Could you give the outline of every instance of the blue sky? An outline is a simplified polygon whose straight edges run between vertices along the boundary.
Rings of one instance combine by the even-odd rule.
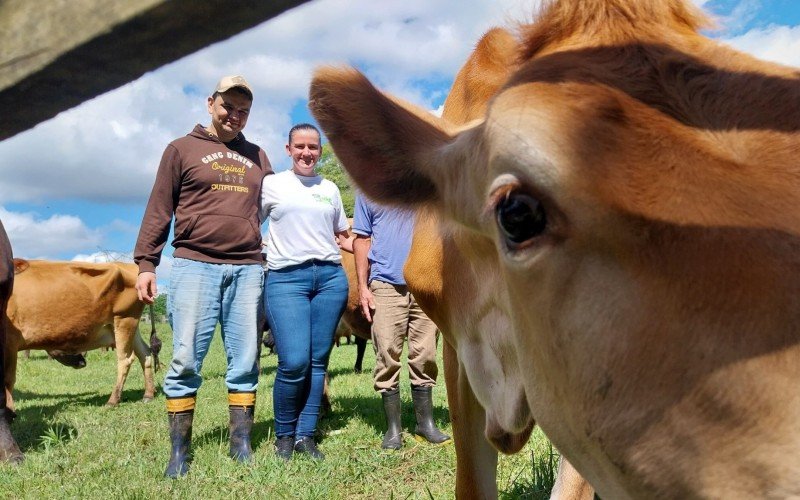
[[[727,31],[736,34],[740,34],[753,29],[763,29],[771,25],[777,25],[796,26],[800,25],[800,3],[796,0],[776,0],[766,1],[752,0],[748,1],[736,0],[712,0],[704,3],[704,7],[707,11],[725,17]]]
[[[304,104],[312,68],[323,63],[354,64],[381,88],[435,111],[442,105],[453,76],[479,36],[490,27],[530,17],[539,0],[383,0],[315,0],[233,38],[186,57],[0,143],[0,218],[6,227],[17,257],[66,260],[99,260],[130,257],[161,153],[168,141],[185,134],[197,123],[208,123],[204,100],[221,74],[244,74],[255,89],[255,102],[244,135],[262,146],[278,170],[290,166],[283,150],[285,134],[292,124],[311,119]],[[800,67],[800,0],[693,0],[715,16],[720,27],[709,34],[756,56]],[[168,279],[171,249],[168,245],[158,281]]]

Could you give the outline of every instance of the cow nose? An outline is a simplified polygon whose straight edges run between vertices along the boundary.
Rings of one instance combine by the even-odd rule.
[[[532,418],[527,427],[520,432],[512,433],[503,429],[492,414],[487,413],[484,433],[487,440],[498,450],[505,454],[513,454],[522,449],[529,439],[536,422]]]

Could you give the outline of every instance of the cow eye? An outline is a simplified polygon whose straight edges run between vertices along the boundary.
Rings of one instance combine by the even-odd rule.
[[[497,203],[495,210],[497,223],[510,248],[515,249],[519,248],[527,242],[543,233],[547,224],[547,216],[541,203],[529,195],[511,192]]]

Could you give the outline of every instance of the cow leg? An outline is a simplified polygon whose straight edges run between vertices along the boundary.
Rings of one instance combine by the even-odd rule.
[[[552,500],[592,500],[594,497],[594,489],[562,455],[559,462],[558,472],[550,498]]]
[[[116,345],[117,363],[117,380],[113,391],[107,403],[107,406],[114,406],[118,405],[121,399],[124,384],[135,356],[133,347],[134,341],[134,337],[138,337],[137,327],[138,323],[138,318],[114,318],[114,336]]]
[[[323,392],[320,405],[320,412],[319,417],[320,419],[324,417],[332,412],[332,408],[330,400],[329,389],[329,375],[326,371],[324,379]]]
[[[16,344],[7,335],[11,332],[6,331],[6,339],[3,356],[5,384],[5,403],[4,407],[11,411],[14,415],[15,404],[13,398],[13,389],[15,385],[16,377],[17,360],[18,352]]]
[[[145,385],[145,389],[143,397],[143,401],[148,402],[152,401],[155,395],[154,370],[154,357],[151,350],[137,332],[134,336],[134,342],[133,346],[134,352],[143,370]]]
[[[363,360],[367,344],[367,340],[357,336],[355,338],[355,342],[357,349],[357,355],[354,367],[354,373],[362,373],[363,369]]]
[[[10,341],[8,324],[5,317],[7,302],[12,291],[14,278],[14,270],[12,250],[3,226],[0,221],[0,364],[0,374],[4,376],[3,392],[0,396],[0,461],[15,463],[21,462],[24,458],[10,430],[10,417],[14,415],[13,410],[14,406],[11,392],[13,388],[17,354],[16,346]]]
[[[4,365],[0,367],[0,373],[4,373],[5,379],[4,396],[0,402],[0,462],[19,463],[23,461],[24,456],[17,444],[11,432],[10,427],[11,420],[15,415],[13,410],[14,406],[12,395],[12,391],[15,380],[15,376],[17,351],[2,345],[4,338],[4,321],[0,316],[0,346],[5,347],[4,351],[0,355],[0,360]],[[2,307],[1,311],[5,310],[5,304],[0,304]]]
[[[485,412],[475,397],[464,373],[460,368],[455,350],[445,341],[443,347],[445,379],[447,389],[454,444],[456,453],[456,498],[471,498],[492,499],[497,498],[496,472],[497,464],[497,452],[484,437],[485,419]]]

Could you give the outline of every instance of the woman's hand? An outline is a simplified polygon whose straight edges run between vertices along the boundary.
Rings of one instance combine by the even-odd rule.
[[[336,238],[337,244],[340,249],[353,254],[353,240],[355,239],[355,235],[350,235],[348,231],[344,231],[336,234]]]

